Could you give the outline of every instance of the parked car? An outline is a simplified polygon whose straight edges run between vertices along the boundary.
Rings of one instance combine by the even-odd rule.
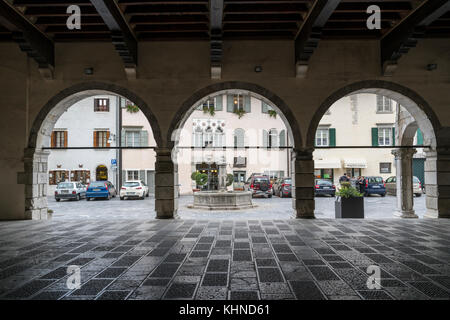
[[[292,187],[292,179],[287,177],[285,178],[278,179],[272,188],[273,190],[273,195],[279,196],[280,198],[287,197],[291,197],[292,195],[292,191],[291,193]]]
[[[372,194],[377,194],[382,196],[383,198],[386,194],[386,187],[383,178],[379,176],[367,176],[369,177],[364,177],[364,180],[362,185],[361,192],[365,195],[363,196],[368,196]]]
[[[386,190],[387,194],[393,195],[395,196],[397,192],[396,176],[392,176],[387,179],[385,185],[386,183]],[[416,197],[418,197],[422,196],[423,192],[422,184],[421,183],[418,177],[414,176],[413,177],[413,192]]]
[[[259,196],[263,196],[271,198],[272,196],[272,185],[271,185],[269,177],[261,175],[253,175],[250,180],[248,185],[247,188],[248,191],[252,192],[252,197]]]
[[[55,193],[55,198],[58,202],[62,199],[71,199],[79,201],[81,198],[86,197],[86,188],[82,183],[78,182],[62,182],[57,185],[54,195]]]
[[[120,200],[124,200],[126,198],[135,198],[144,199],[144,198],[149,196],[149,191],[148,187],[144,182],[140,180],[141,181],[126,181],[121,188],[120,193]]]
[[[322,195],[329,195],[333,197],[334,197],[336,192],[336,188],[330,180],[322,179],[316,179],[315,184],[315,196]]]
[[[92,182],[88,185],[86,194],[86,198],[89,202],[90,199],[99,198],[104,198],[108,199],[108,200],[117,195],[117,192],[113,184],[109,181],[95,181],[97,182]]]

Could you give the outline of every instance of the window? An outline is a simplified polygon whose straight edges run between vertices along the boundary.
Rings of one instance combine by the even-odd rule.
[[[246,163],[247,159],[246,157],[234,157],[233,166],[234,167],[246,167]]]
[[[278,131],[276,129],[273,129],[269,130],[269,142],[268,140],[269,146],[267,147],[272,148],[277,148],[279,145],[278,135]]]
[[[393,111],[393,104],[392,100],[386,97],[379,95],[377,95],[377,113],[392,113]]]
[[[127,130],[125,133],[125,146],[128,147],[138,147],[140,146],[141,138],[141,132],[139,131],[135,131]]]
[[[62,148],[67,147],[67,131],[53,131],[51,137],[51,147],[54,148]]]
[[[210,98],[204,102],[202,106],[202,109],[210,109],[208,108],[213,107],[215,110],[215,98]]]
[[[244,110],[244,96],[240,94],[236,94],[238,95],[233,95],[233,112],[234,112],[238,110]]]
[[[71,171],[71,180],[74,181],[79,181],[84,184],[86,184],[90,182],[90,171],[88,170],[73,170],[75,171]]]
[[[282,147],[286,147],[286,132],[285,130],[281,130],[279,136],[279,146]]]
[[[329,146],[329,130],[327,129],[318,129],[316,132],[316,146]]]
[[[201,148],[203,145],[203,132],[201,128],[202,127],[196,127],[195,131],[194,132],[194,146],[197,147]]]
[[[65,170],[52,170],[54,171],[49,171],[49,184],[52,185],[56,185],[60,183],[61,182],[69,181],[69,171]]]
[[[383,128],[378,128],[378,146],[388,146],[392,145],[392,128],[385,127]]]
[[[245,146],[245,133],[244,129],[238,128],[234,130],[234,147],[237,148],[241,148]]]
[[[139,180],[139,171],[137,170],[129,170],[131,171],[127,171],[127,180],[131,181],[132,180]]]
[[[382,174],[386,174],[391,173],[391,163],[380,163],[380,173]]]
[[[109,99],[103,98],[99,98],[101,99],[94,99],[94,112],[109,112]]]
[[[224,146],[224,142],[225,138],[224,132],[222,128],[218,127],[215,132],[214,137],[214,139],[213,143],[214,147],[222,147]]]
[[[94,136],[93,134],[94,142],[94,147],[109,147],[110,145],[108,142],[110,134],[110,132],[108,131],[94,131]]]
[[[273,110],[273,108],[269,105],[266,103],[262,101],[261,100],[262,106],[262,113],[268,114],[267,113],[270,111],[268,110]]]
[[[205,131],[205,133],[203,137],[203,146],[205,147],[209,147],[213,146],[213,135],[211,127],[208,127]]]

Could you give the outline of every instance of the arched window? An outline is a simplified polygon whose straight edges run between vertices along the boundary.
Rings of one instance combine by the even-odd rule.
[[[202,127],[196,127],[194,133],[194,146],[199,148],[203,146],[203,132],[201,128]]]
[[[204,147],[209,147],[213,146],[213,132],[211,127],[207,127],[207,129],[205,131],[203,139]]]
[[[240,128],[238,128],[234,130],[234,147],[239,148],[241,148],[245,146],[245,130]]]
[[[214,142],[214,146],[217,147],[223,147],[225,143],[225,138],[223,129],[220,127],[218,127],[215,132]]]

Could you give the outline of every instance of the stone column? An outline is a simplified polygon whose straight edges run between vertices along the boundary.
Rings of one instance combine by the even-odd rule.
[[[425,172],[425,176],[426,208],[427,206],[425,218],[450,218],[450,148],[442,148],[442,147],[435,150],[426,150]]]
[[[315,202],[314,197],[314,167],[313,154],[314,148],[301,148],[297,149],[293,149],[292,154],[293,161],[292,188],[293,207],[295,211],[294,218],[314,219]]]
[[[44,220],[51,219],[52,214],[48,212],[47,194],[48,174],[48,157],[50,153],[49,151],[39,150],[28,148],[30,149],[25,149],[24,156],[24,167],[25,171],[18,173],[18,184],[25,184],[25,219],[36,220]]]
[[[413,174],[412,163],[413,155],[417,152],[416,149],[408,148],[404,148],[400,149],[396,149],[392,150],[392,153],[395,157],[396,164],[396,168],[397,210],[394,214],[395,216],[403,218],[418,218],[414,211],[413,188]]]
[[[225,192],[227,191],[227,187],[226,185],[227,181],[226,164],[219,164],[218,167],[218,172],[219,188],[218,188],[220,192]]]
[[[170,219],[177,218],[178,200],[179,192],[177,172],[177,165],[173,163],[171,155],[171,150],[166,148],[155,148],[156,155],[155,172],[155,201],[156,219]]]

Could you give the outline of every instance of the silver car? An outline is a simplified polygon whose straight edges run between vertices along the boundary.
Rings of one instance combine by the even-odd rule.
[[[397,191],[396,176],[392,176],[387,179],[385,183],[386,184],[386,188],[387,194],[394,195],[395,197]],[[419,197],[423,194],[422,185],[419,179],[415,176],[413,178],[413,193],[418,197]]]
[[[86,198],[86,186],[84,185],[80,182],[62,182],[57,185],[55,192],[55,198],[58,202],[62,199],[71,199],[79,201],[82,198]]]

